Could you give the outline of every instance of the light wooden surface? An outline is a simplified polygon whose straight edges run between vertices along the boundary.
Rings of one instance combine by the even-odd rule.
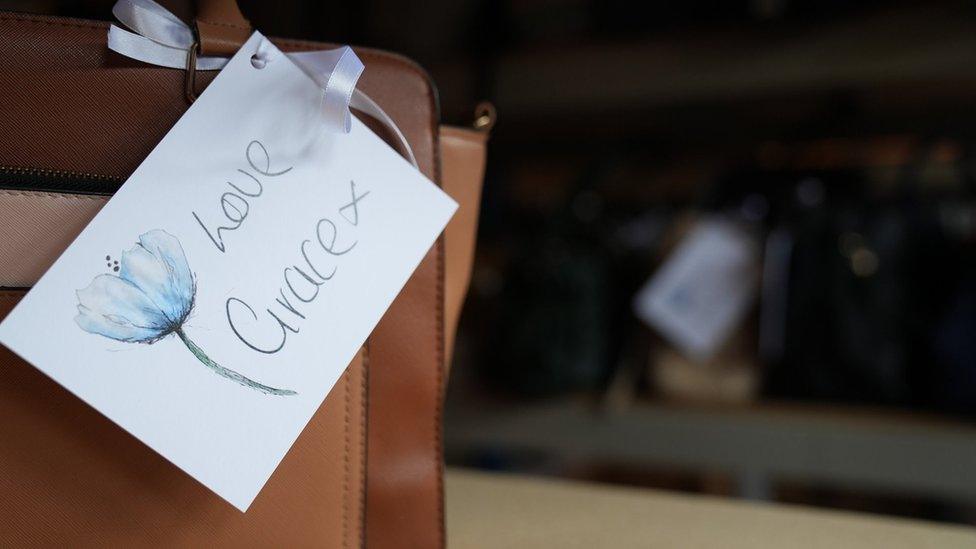
[[[869,515],[725,499],[555,480],[476,472],[460,469],[449,469],[446,476],[446,517],[449,548],[561,548],[643,547],[666,548],[823,548],[827,549],[976,548],[976,529]]]

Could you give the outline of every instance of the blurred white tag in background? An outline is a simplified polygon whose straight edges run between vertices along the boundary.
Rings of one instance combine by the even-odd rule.
[[[693,360],[704,361],[711,357],[726,340],[734,327],[743,318],[756,293],[759,268],[758,252],[755,242],[742,227],[721,217],[705,217],[686,235],[660,268],[637,294],[634,300],[635,314],[651,327],[659,331],[675,346]]]

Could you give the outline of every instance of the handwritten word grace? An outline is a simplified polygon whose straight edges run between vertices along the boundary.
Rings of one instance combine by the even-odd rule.
[[[350,180],[350,201],[337,209],[335,217],[322,217],[311,227],[309,236],[296,246],[296,263],[283,268],[278,294],[270,306],[264,307],[264,313],[259,314],[251,304],[235,296],[229,297],[225,303],[226,318],[230,327],[239,340],[252,350],[267,354],[276,353],[285,347],[290,334],[299,334],[299,323],[306,318],[310,305],[318,297],[321,287],[334,277],[339,268],[339,259],[353,251],[359,242],[349,233],[354,233],[360,221],[359,204],[370,192],[357,193],[356,183]]]

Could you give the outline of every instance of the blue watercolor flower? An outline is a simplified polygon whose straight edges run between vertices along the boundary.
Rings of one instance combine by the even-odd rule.
[[[254,381],[213,361],[184,333],[183,326],[193,309],[196,290],[196,283],[179,240],[165,231],[157,229],[141,235],[136,246],[122,254],[119,276],[107,274],[97,275],[88,287],[77,292],[79,314],[75,317],[76,324],[85,331],[123,342],[151,344],[175,333],[199,361],[221,376],[266,394],[283,396],[297,394],[290,390],[273,388]]]

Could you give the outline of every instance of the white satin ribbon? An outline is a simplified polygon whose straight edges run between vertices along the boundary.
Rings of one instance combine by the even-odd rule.
[[[184,69],[187,64],[187,56],[194,42],[193,32],[186,24],[163,7],[152,0],[118,0],[111,11],[121,23],[133,31],[133,33],[115,25],[110,26],[108,36],[108,47],[114,51],[140,61],[171,68]],[[217,57],[197,57],[197,70],[218,70],[226,64],[229,59]]]
[[[376,119],[388,129],[398,141],[401,151],[414,167],[418,165],[411,148],[396,124],[374,101],[355,87],[365,66],[350,47],[345,46],[332,50],[286,53],[288,57],[319,85],[323,93],[324,120],[327,132],[348,133],[351,128],[350,106]],[[123,55],[143,62],[175,69],[186,69],[189,52],[194,45],[194,36],[189,26],[153,0],[118,0],[112,10],[117,19],[133,32],[111,24],[108,35],[108,48]],[[226,57],[196,57],[196,70],[219,70],[229,61]],[[261,43],[256,54],[259,63],[263,61],[262,50],[265,44]]]

